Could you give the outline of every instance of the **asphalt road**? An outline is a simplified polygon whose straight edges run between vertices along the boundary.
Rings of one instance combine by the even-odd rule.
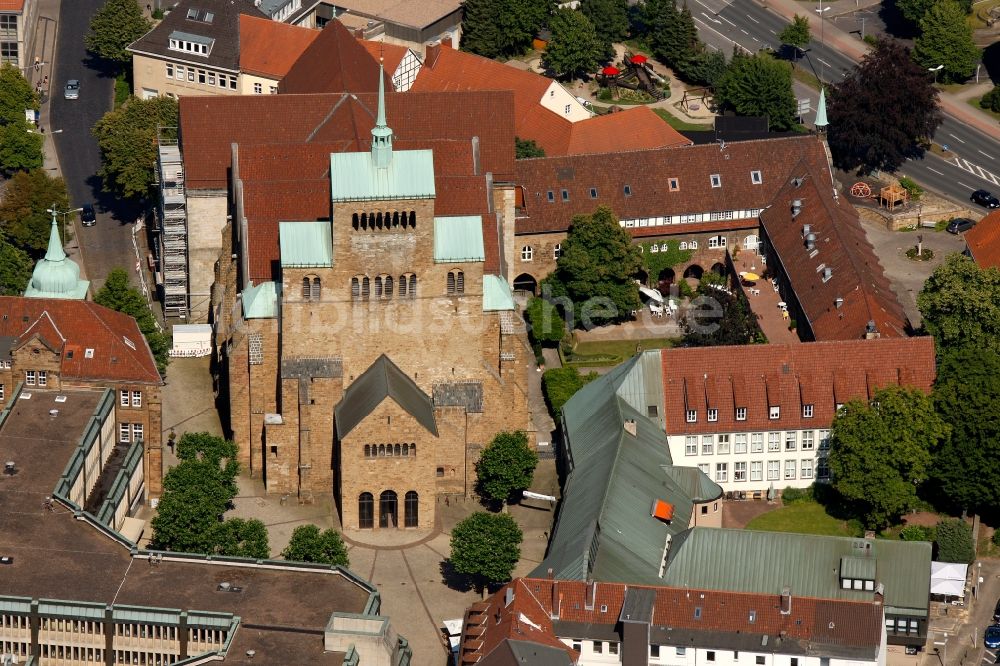
[[[89,28],[90,18],[102,4],[102,0],[70,0],[61,2],[54,66],[51,85],[50,125],[45,131],[63,130],[53,136],[63,177],[66,181],[72,207],[77,208],[88,202],[95,203],[98,215],[97,225],[89,228],[80,227],[78,214],[71,215],[75,237],[70,246],[81,243],[87,277],[99,287],[108,272],[116,267],[132,268],[136,261],[132,245],[130,229],[131,215],[112,197],[102,192],[98,171],[101,165],[99,149],[90,129],[113,105],[114,78],[102,71],[86,51],[83,38]],[[68,79],[78,79],[81,83],[79,100],[66,100],[63,96],[63,87]]]
[[[937,143],[948,146],[949,152],[943,157],[928,153],[923,159],[908,161],[899,172],[944,195],[963,203],[968,202],[972,190],[984,188],[1000,195],[1000,141],[946,115],[934,138]],[[781,45],[777,35],[788,22],[783,17],[751,0],[690,0],[689,5],[703,41],[710,46],[729,54],[735,45],[752,53],[765,48],[780,50]],[[823,30],[818,35],[814,29],[813,38],[798,66],[810,67],[820,81],[837,82],[854,67],[855,61],[825,43]],[[802,97],[803,86],[796,86],[796,95]],[[811,93],[811,98],[815,107],[816,93]]]

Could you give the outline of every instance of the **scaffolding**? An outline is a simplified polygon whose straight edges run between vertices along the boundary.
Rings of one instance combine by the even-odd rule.
[[[157,179],[160,190],[159,212],[160,228],[159,248],[160,260],[160,276],[162,283],[165,315],[186,318],[189,312],[188,291],[188,239],[185,188],[182,156],[177,139],[177,127],[161,127],[158,133],[158,148]]]

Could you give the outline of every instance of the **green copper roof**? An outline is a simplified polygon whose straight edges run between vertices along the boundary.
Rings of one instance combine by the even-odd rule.
[[[88,293],[89,281],[80,279],[80,268],[75,262],[67,257],[62,245],[55,212],[53,214],[49,241],[46,255],[36,265],[24,296],[31,298],[50,298],[84,300]]]
[[[371,152],[331,153],[330,160],[332,202],[433,198],[435,194],[433,154],[431,150],[392,151],[391,159],[385,167],[378,167]]]
[[[487,274],[483,276],[483,312],[496,311],[511,311],[515,309],[513,294],[506,280],[499,276]]]
[[[278,313],[278,299],[280,288],[277,283],[269,281],[256,285],[252,285],[244,289],[242,299],[244,319],[260,319],[275,318]]]
[[[297,222],[283,222],[279,222],[280,259],[282,267],[333,267],[331,226],[329,222],[321,221]]]
[[[821,90],[818,102],[816,116],[814,123],[816,127],[825,127],[829,124],[827,118],[825,95],[825,89],[821,87]]]
[[[455,216],[451,217],[434,217],[434,262],[455,262],[484,261],[485,257],[482,229],[482,218],[478,216]]]

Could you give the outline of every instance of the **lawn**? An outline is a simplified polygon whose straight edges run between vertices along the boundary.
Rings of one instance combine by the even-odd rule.
[[[834,536],[855,536],[846,522],[830,516],[822,505],[814,501],[803,500],[763,514],[755,518],[747,525],[746,529],[765,531],[788,532]]]
[[[713,129],[713,125],[707,124],[691,123],[676,117],[663,108],[654,108],[653,111],[672,127],[679,131],[708,131]]]
[[[587,341],[578,343],[573,354],[584,356],[606,355],[611,356],[617,356],[623,359],[631,358],[636,352],[637,346],[641,345],[642,349],[656,349],[672,347],[678,340],[672,338],[649,338],[651,339],[631,340]]]
[[[980,105],[981,95],[967,100],[968,105],[976,109],[993,117],[998,120],[1000,120],[1000,113],[981,107]]]

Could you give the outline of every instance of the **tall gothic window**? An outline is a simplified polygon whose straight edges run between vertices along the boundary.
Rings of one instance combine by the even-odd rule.
[[[418,527],[418,512],[419,506],[418,497],[418,493],[414,491],[409,491],[405,494],[404,505],[404,523],[405,527]]]
[[[374,527],[374,507],[373,494],[364,491],[359,497],[358,503],[359,525],[359,529],[370,529]]]

